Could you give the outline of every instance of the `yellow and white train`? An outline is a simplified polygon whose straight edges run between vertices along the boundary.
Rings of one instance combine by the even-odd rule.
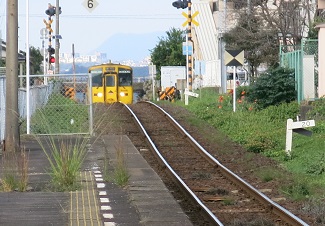
[[[121,102],[127,104],[133,104],[133,89],[132,85],[133,81],[133,71],[131,67],[126,65],[107,63],[108,64],[95,65],[90,67],[88,71],[91,75],[91,87],[87,90],[91,90],[92,94],[92,103],[109,103]]]

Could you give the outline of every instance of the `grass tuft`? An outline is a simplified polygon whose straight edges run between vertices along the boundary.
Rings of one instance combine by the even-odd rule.
[[[125,150],[124,150],[122,141],[123,137],[122,137],[117,141],[119,142],[115,145],[116,161],[113,163],[112,170],[110,166],[111,163],[109,159],[108,153],[109,151],[105,145],[104,167],[104,177],[106,181],[113,181],[119,186],[123,187],[127,185],[129,180],[130,176],[127,169],[127,164],[125,160]]]
[[[27,190],[28,182],[28,170],[29,156],[23,148],[19,154],[15,152],[4,152],[2,160],[3,172],[2,177],[0,180],[0,186],[1,190],[5,192],[18,191],[23,192]]]
[[[290,173],[290,181],[294,179],[293,183],[284,183],[282,189],[287,195],[294,199],[314,197],[325,197],[325,189],[316,189],[325,186],[325,166],[324,162],[325,136],[325,115],[324,98],[312,102],[310,111],[307,115],[305,120],[315,119],[316,127],[306,128],[312,131],[313,135],[309,137],[294,133],[292,143],[292,150],[290,158],[286,155],[284,148],[286,143],[286,123],[287,119],[291,118],[295,121],[300,112],[300,106],[297,102],[285,103],[274,106],[270,106],[264,109],[259,109],[246,98],[246,94],[241,95],[241,101],[237,103],[237,112],[232,112],[232,97],[228,94],[219,94],[215,89],[202,89],[200,98],[191,98],[188,107],[179,102],[177,104],[187,109],[195,115],[195,117],[204,121],[210,126],[212,126],[238,144],[246,148],[247,152],[258,153],[277,161],[279,166],[288,172],[287,177]],[[266,182],[277,179],[277,180],[286,181],[280,175],[275,172],[265,170],[264,172],[255,171],[262,180]],[[200,124],[196,120],[195,124]]]
[[[36,137],[36,138],[47,158],[50,164],[49,173],[51,177],[52,184],[55,190],[62,191],[69,191],[77,189],[79,185],[77,183],[78,175],[87,153],[87,146],[89,138],[84,137],[77,137],[63,138],[52,136],[42,139],[40,137]]]

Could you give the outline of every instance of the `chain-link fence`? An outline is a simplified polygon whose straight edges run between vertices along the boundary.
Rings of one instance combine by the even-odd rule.
[[[304,101],[313,100],[319,96],[317,91],[318,87],[318,40],[302,40],[301,45],[297,46],[283,45],[280,49],[280,62],[281,66],[290,68],[294,70],[295,72],[296,88],[298,96],[298,102]]]
[[[87,95],[87,90],[89,79],[88,74],[79,74],[77,75],[33,76],[35,75],[30,76],[29,81],[30,86],[29,93],[29,101],[27,101],[26,78],[25,76],[19,78],[18,104],[20,119],[20,133],[23,134],[28,132],[32,134],[89,134],[92,130],[91,105]],[[27,109],[29,109],[29,120],[27,120]]]

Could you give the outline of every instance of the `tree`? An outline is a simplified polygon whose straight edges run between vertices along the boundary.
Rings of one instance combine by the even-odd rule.
[[[276,37],[276,30],[266,28],[263,22],[256,14],[252,13],[242,12],[240,15],[241,20],[239,20],[236,26],[224,35],[224,37],[226,44],[226,49],[236,49],[245,51],[245,57],[249,64],[252,78],[257,75],[257,69],[261,63],[265,63],[269,66],[273,66],[277,64],[278,60],[278,43]]]
[[[30,74],[41,74],[43,73],[43,69],[41,67],[43,63],[43,56],[42,56],[39,48],[36,49],[35,47],[31,46],[30,49],[30,66],[31,64],[30,70]]]
[[[30,74],[42,74],[43,72],[42,66],[43,64],[43,56],[42,56],[39,48],[36,48],[32,46],[30,48]],[[0,58],[0,67],[5,67],[5,60],[1,60]],[[23,53],[26,57],[26,53],[21,51],[21,53]]]
[[[234,28],[229,31],[225,34],[225,39],[227,47],[241,49],[245,50],[245,56],[250,66],[251,76],[255,76],[259,65],[264,63],[268,66],[275,66],[278,61],[278,49],[280,44],[291,45],[295,46],[300,44],[302,38],[308,36],[308,32],[313,26],[313,15],[316,16],[312,5],[309,0],[292,0],[288,1],[284,0],[232,0],[233,4],[235,10],[229,15],[228,21],[237,21]]]
[[[151,50],[150,49],[151,55],[151,60],[154,65],[156,65],[157,69],[157,79],[160,79],[161,73],[161,69],[160,71],[161,66],[177,66],[186,65],[186,58],[182,53],[182,44],[185,39],[184,31],[175,28],[171,28],[170,30],[166,32],[167,36],[168,37],[163,37],[159,38],[159,41],[157,45]]]
[[[300,44],[302,38],[307,36],[308,30],[312,28],[314,18],[312,15],[316,13],[314,8],[310,1],[311,0],[292,0],[288,1],[280,0],[272,0],[272,7],[270,7],[270,0],[252,0],[260,12],[259,14],[267,24],[267,26],[277,31],[281,36],[279,37],[283,44],[288,44],[295,45]]]

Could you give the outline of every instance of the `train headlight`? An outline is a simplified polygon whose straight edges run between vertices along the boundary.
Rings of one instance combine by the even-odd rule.
[[[99,93],[96,95],[100,98],[103,97],[103,93]]]
[[[125,93],[124,92],[120,92],[120,96],[123,97],[125,96]]]

